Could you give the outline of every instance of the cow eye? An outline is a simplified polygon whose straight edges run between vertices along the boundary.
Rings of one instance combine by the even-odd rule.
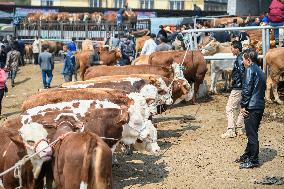
[[[33,146],[35,143],[35,141],[29,140],[26,142],[31,146]]]

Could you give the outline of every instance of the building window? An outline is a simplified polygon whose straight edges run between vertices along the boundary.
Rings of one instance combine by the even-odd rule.
[[[53,6],[53,4],[54,0],[41,0],[41,6]]]
[[[125,4],[125,1],[127,0],[115,0],[115,8],[123,8]]]
[[[102,0],[90,0],[90,4],[89,2],[90,6],[91,7],[102,7]]]
[[[154,0],[140,0],[140,8],[143,9],[153,9],[154,7]]]
[[[173,10],[184,10],[184,0],[170,0],[170,9]]]

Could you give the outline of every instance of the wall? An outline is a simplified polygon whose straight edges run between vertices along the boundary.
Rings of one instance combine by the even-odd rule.
[[[260,15],[262,12],[267,11],[270,3],[270,0],[228,0],[228,13],[231,15],[238,15],[242,16],[249,15]]]

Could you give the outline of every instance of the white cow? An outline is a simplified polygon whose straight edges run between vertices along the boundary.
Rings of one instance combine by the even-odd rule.
[[[228,90],[230,82],[231,82],[231,75],[233,67],[234,60],[211,60],[211,84],[210,91],[213,93],[217,93],[217,86],[216,88],[217,81],[220,75],[224,72],[225,78],[225,90]],[[218,53],[216,54],[212,55],[216,57],[232,56],[232,53]]]

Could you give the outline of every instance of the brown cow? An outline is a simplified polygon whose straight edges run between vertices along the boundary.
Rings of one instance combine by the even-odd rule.
[[[267,80],[266,99],[267,101],[271,103],[272,102],[271,97],[271,90],[272,90],[275,101],[280,104],[283,104],[283,101],[280,100],[279,95],[277,89],[279,80],[281,75],[284,71],[284,61],[283,57],[284,51],[284,47],[282,47],[278,48],[270,49],[267,53],[265,57],[266,58],[266,62],[269,67],[269,76]]]
[[[131,33],[135,38],[142,37],[149,34],[151,32],[147,29],[141,29],[143,30],[133,31]]]
[[[207,71],[207,66],[204,57],[200,51],[191,51],[187,52],[186,56],[185,56],[186,51],[164,51],[160,52],[156,52],[151,54],[149,58],[149,64],[154,65],[162,65],[170,67],[174,62],[181,64],[185,67],[184,74],[186,80],[190,83],[194,82],[194,89],[193,102],[195,102],[196,96],[199,89],[199,85],[203,82],[205,75]],[[184,62],[182,62],[183,60],[184,59]]]
[[[105,76],[120,75],[139,74],[154,74],[162,76],[169,78],[171,77],[172,73],[171,69],[169,68],[164,67],[160,66],[144,65],[129,65],[127,66],[100,66],[92,67],[88,68],[84,76],[85,80],[88,80],[96,77]]]
[[[48,45],[49,49],[49,52],[54,54],[58,54],[59,52],[59,51],[63,50],[63,48],[64,44],[62,42],[50,41],[42,41],[41,43],[42,47],[44,45]]]
[[[59,13],[58,13],[57,17],[57,21],[62,22],[60,21],[64,22],[68,21],[69,17],[69,13],[67,12],[61,12]]]
[[[149,63],[148,64],[149,56],[151,55],[140,55],[140,56],[132,61],[131,65],[148,65]]]
[[[54,172],[55,183],[57,188],[61,189],[74,188],[85,188],[112,189],[112,155],[111,151],[108,146],[104,143],[102,139],[96,135],[89,132],[83,133],[73,133],[66,135],[62,142],[55,147]]]
[[[25,57],[27,62],[32,63],[33,54],[32,45],[30,44],[25,44],[25,50],[24,48],[25,52]]]
[[[87,69],[88,68],[91,66],[91,56],[92,56],[94,52],[91,50],[87,51],[84,51],[78,52],[75,54],[76,66],[76,70],[80,69],[80,74],[81,80],[85,80],[84,76]],[[120,50],[116,48],[109,51],[102,48],[101,49],[99,52],[99,60],[100,58],[99,64],[104,65],[115,65],[117,62],[121,57],[122,56]]]
[[[204,56],[213,55],[217,53],[232,53],[231,48],[231,44],[229,43],[221,43],[215,40],[213,40],[206,45],[200,49],[202,53]]]
[[[90,19],[91,21],[96,23],[97,24],[101,24],[102,19],[103,17],[103,13],[99,12],[95,12],[91,14]]]

